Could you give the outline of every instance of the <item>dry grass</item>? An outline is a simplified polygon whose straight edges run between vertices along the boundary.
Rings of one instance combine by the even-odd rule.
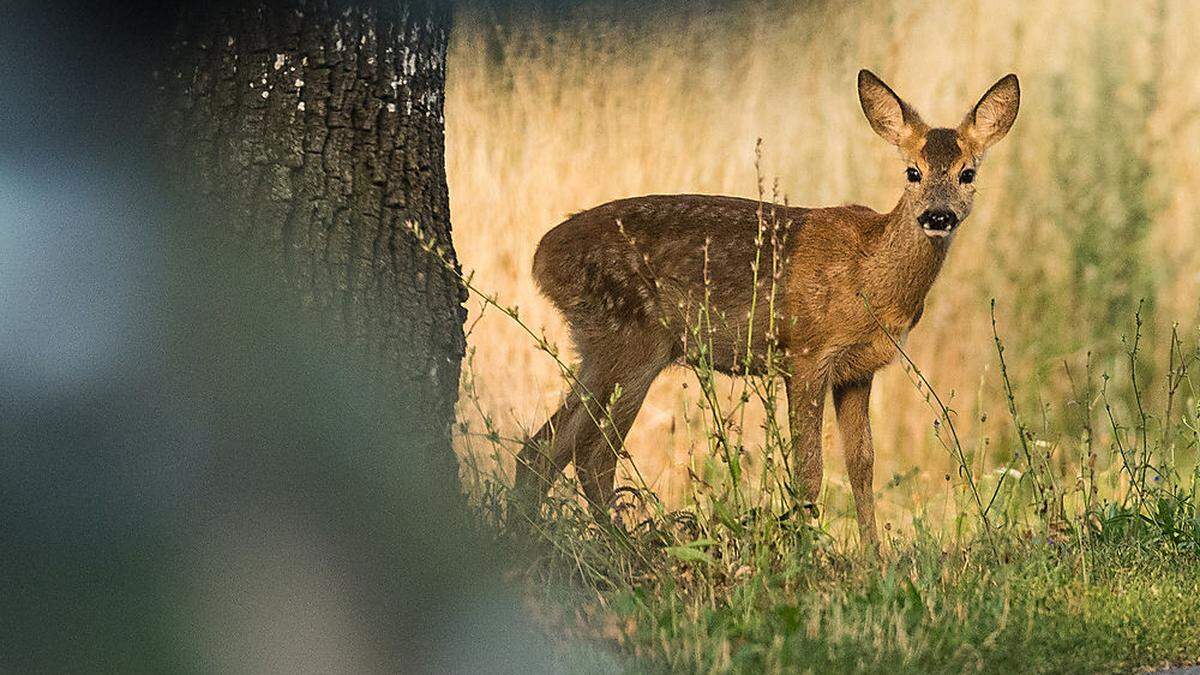
[[[447,159],[457,254],[480,288],[491,289],[564,348],[568,342],[563,321],[536,290],[528,269],[540,236],[568,214],[618,197],[648,193],[699,192],[755,196],[755,139],[764,139],[763,171],[794,204],[821,205],[855,202],[889,210],[902,189],[903,165],[862,119],[853,84],[858,68],[872,67],[934,123],[955,124],[986,87],[1007,71],[1019,73],[1025,97],[1016,127],[982,165],[976,206],[908,344],[911,357],[959,412],[960,431],[976,440],[1005,433],[987,306],[993,296],[1017,371],[1044,378],[1051,393],[1064,391],[1062,363],[1078,366],[1097,338],[1116,344],[1125,327],[1108,324],[1092,308],[1114,297],[1152,292],[1154,322],[1194,322],[1199,292],[1200,82],[1193,28],[1200,23],[1200,5],[1184,0],[1156,4],[1075,1],[1038,3],[812,3],[802,6],[750,6],[710,11],[695,8],[628,13],[612,7],[556,15],[530,10],[470,10],[458,18],[449,60],[447,99]],[[914,513],[953,518],[945,474],[954,473],[952,460],[932,438],[934,414],[898,364],[882,373],[873,399],[878,485],[917,466],[915,478],[881,495],[880,517],[904,524]],[[508,318],[471,306],[478,403],[506,435],[517,436],[542,423],[565,389],[556,365]],[[657,381],[627,443],[643,476],[670,502],[683,495],[690,452],[704,445],[702,434],[684,420],[696,389],[682,370]],[[832,436],[827,448],[827,484],[844,502],[845,478]],[[464,408],[465,418],[478,429],[478,412]],[[473,452],[469,436],[460,442],[462,452]]]

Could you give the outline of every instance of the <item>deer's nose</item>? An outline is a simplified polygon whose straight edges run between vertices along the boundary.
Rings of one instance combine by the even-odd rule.
[[[946,210],[927,210],[919,216],[918,223],[927,229],[940,230],[948,230],[954,227],[958,222],[958,217],[952,211]]]

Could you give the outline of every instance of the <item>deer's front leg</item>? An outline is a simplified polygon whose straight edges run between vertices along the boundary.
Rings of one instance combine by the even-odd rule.
[[[844,449],[848,476],[854,497],[861,540],[867,545],[878,548],[878,540],[874,513],[873,472],[874,455],[869,420],[869,402],[872,380],[869,375],[865,380],[835,385],[833,389],[835,407]]]
[[[821,436],[824,404],[827,382],[824,372],[808,360],[797,360],[791,364],[791,371],[786,381],[791,437],[791,459],[794,483],[798,491],[800,500],[815,514],[823,476],[822,440]]]

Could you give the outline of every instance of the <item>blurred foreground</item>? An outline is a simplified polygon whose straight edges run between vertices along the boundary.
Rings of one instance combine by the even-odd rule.
[[[153,93],[144,88],[166,27],[148,7],[56,14],[33,4],[18,6],[0,29],[7,68],[0,77],[6,98],[0,165],[0,529],[0,636],[0,672],[556,672],[564,669],[500,575],[508,557],[419,450],[423,425],[409,414],[415,402],[386,379],[389,369],[352,349],[299,305],[230,234],[216,207],[165,187],[161,162],[146,139]],[[612,663],[592,654],[586,661],[599,669]]]

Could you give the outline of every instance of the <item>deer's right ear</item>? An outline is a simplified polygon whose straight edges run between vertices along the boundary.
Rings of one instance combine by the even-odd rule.
[[[862,108],[867,119],[875,132],[890,143],[899,146],[904,144],[915,134],[920,133],[924,125],[918,114],[878,77],[868,70],[859,70],[858,79],[858,91]]]
[[[1020,88],[1017,76],[1010,73],[999,80],[984,94],[976,105],[968,114],[960,126],[960,132],[974,140],[982,151],[993,145],[1006,135],[1016,119],[1020,103]]]

